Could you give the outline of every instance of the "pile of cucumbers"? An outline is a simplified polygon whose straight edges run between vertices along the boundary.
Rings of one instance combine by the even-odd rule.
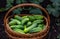
[[[44,21],[44,17],[40,15],[30,15],[22,16],[16,15],[12,18],[10,18],[9,25],[13,31],[23,34],[28,34],[35,33],[39,32],[43,30],[45,26]]]

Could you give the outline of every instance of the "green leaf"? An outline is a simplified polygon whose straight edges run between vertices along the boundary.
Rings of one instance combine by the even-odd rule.
[[[60,34],[56,37],[60,39]]]
[[[60,23],[56,23],[57,26],[60,26]]]
[[[55,5],[51,4],[53,5],[48,5],[46,9],[48,10],[49,14],[51,14],[56,17],[59,17],[60,15],[60,10],[59,12],[60,8],[60,7],[59,7],[56,5]]]
[[[6,5],[6,10],[10,9],[13,5],[9,4]]]
[[[35,9],[31,9],[30,12],[32,14],[42,14],[42,11],[40,9],[36,8]]]
[[[13,3],[14,0],[7,0],[7,3]]]
[[[32,3],[39,4],[41,2],[43,2],[43,0],[31,0]]]
[[[20,14],[22,10],[21,8],[18,8],[14,10],[13,13],[16,14]]]
[[[23,2],[21,3],[26,3],[28,1],[24,0],[20,0]]]
[[[56,2],[60,3],[60,0],[51,0],[52,2]]]
[[[13,5],[12,5],[14,1],[15,0],[7,0],[6,9],[6,10],[10,9]]]
[[[0,8],[0,12],[5,11],[5,8]]]
[[[22,1],[20,0],[16,0],[16,4],[21,4]]]
[[[53,3],[47,6],[47,11],[48,9],[49,14],[51,14],[56,17],[59,17],[60,13],[60,0],[51,0]]]
[[[55,11],[54,10],[52,14],[54,15],[52,16],[59,17],[60,15],[60,13],[56,10]]]

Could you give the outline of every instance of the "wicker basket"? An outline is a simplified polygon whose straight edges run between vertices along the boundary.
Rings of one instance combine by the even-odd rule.
[[[4,18],[4,20],[5,30],[9,37],[13,39],[44,39],[47,34],[49,31],[50,25],[49,27],[50,23],[50,18],[47,11],[42,7],[39,5],[30,3],[26,3],[24,4],[20,4],[13,7],[7,12]],[[41,32],[30,34],[22,34],[14,32],[9,26],[8,23],[8,21],[11,16],[9,16],[10,12],[19,7],[23,7],[24,6],[32,6],[40,9],[45,12],[45,13],[47,17],[44,16],[44,18],[46,21],[46,28],[45,26],[44,30],[41,31]],[[20,14],[20,16],[27,15],[29,14]]]

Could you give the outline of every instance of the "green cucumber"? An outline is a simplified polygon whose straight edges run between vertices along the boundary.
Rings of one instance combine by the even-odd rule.
[[[30,21],[34,21],[35,20],[34,16],[28,16],[28,17]]]
[[[13,28],[11,29],[17,28],[15,29],[20,29],[24,27],[21,25],[13,25],[9,27]]]
[[[34,23],[41,23],[45,20],[36,20],[34,21],[32,22]]]
[[[25,34],[23,30],[19,29],[14,29],[14,31],[22,34]]]
[[[33,23],[29,21],[28,23],[27,21],[27,26],[31,25]]]
[[[22,23],[22,25],[28,21],[29,21],[29,18],[25,18],[21,21]]]
[[[44,18],[43,16],[39,15],[34,15],[35,19],[40,20]]]
[[[22,16],[23,19],[29,17],[27,16]]]
[[[9,25],[14,25],[18,24],[18,25],[22,23],[20,21],[16,19],[12,19],[9,23]]]
[[[32,25],[25,29],[24,30],[25,33],[28,32],[33,28],[37,26],[37,23],[33,23]]]
[[[23,18],[17,15],[15,15],[14,18],[21,21],[22,19]]]
[[[30,30],[30,33],[34,33],[42,31],[44,29],[44,25],[43,24],[39,24],[38,27],[36,27]]]
[[[33,28],[30,32],[32,33],[41,31],[43,29],[40,27],[35,27],[37,28]]]
[[[39,24],[38,27],[41,27],[43,30],[45,27],[45,25],[43,24]]]

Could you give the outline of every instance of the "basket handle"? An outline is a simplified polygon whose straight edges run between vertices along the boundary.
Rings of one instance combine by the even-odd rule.
[[[48,12],[40,5],[35,4],[31,3],[27,3],[23,4],[20,4],[13,7],[7,12],[4,18],[4,20],[7,18],[11,11],[12,11],[17,8],[27,6],[31,6],[41,9],[43,12],[44,10],[45,15],[46,14],[49,24],[50,24],[50,18]]]

